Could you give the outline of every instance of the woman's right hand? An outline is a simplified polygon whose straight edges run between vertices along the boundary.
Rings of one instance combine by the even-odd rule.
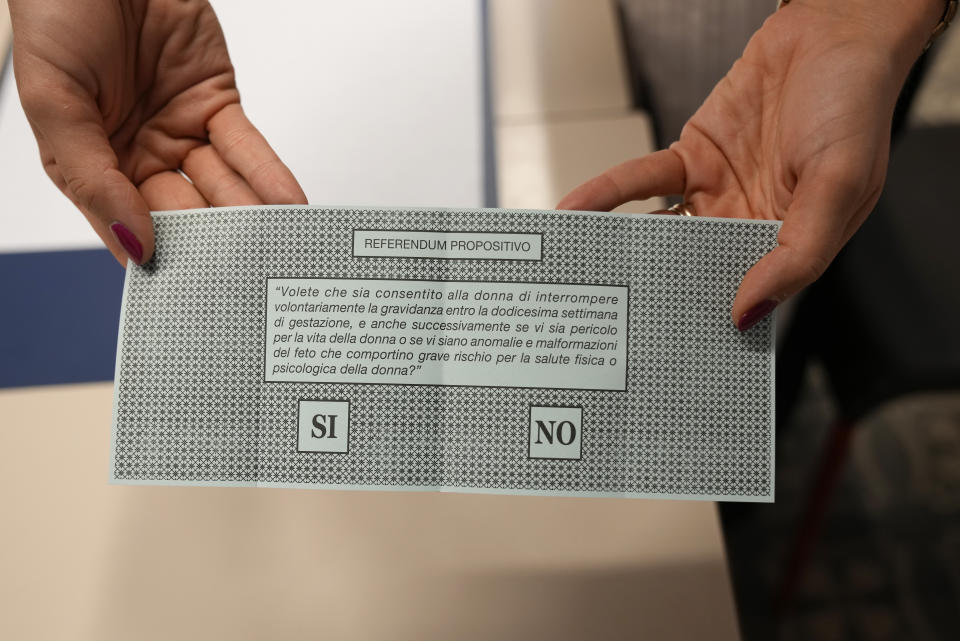
[[[38,142],[42,163],[50,178],[80,210],[122,265],[128,257],[140,265],[151,258],[155,246],[150,210],[272,203],[306,203],[306,198],[295,178],[244,114],[222,30],[210,4],[204,0],[9,0],[14,35],[13,54],[15,76],[24,110]]]

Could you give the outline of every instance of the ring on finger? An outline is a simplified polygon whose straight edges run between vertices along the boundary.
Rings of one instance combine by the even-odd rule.
[[[690,202],[682,202],[668,207],[667,211],[683,216],[697,216],[696,211]]]

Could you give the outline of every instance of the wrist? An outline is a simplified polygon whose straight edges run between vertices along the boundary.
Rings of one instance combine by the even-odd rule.
[[[784,5],[800,7],[836,18],[852,38],[865,39],[886,47],[897,62],[906,62],[909,67],[923,51],[940,22],[948,5],[948,0],[844,0],[840,2],[833,0],[785,0]]]

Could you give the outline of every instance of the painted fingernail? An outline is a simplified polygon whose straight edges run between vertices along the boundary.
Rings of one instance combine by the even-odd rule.
[[[755,305],[742,315],[737,322],[736,326],[738,330],[742,332],[751,328],[772,312],[777,307],[778,301],[771,299],[767,299]]]
[[[134,262],[138,264],[142,264],[143,254],[143,249],[141,244],[134,234],[124,225],[119,222],[113,222],[110,227],[117,239]]]

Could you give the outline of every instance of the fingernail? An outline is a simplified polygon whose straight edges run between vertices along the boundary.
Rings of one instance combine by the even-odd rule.
[[[135,263],[141,264],[143,257],[143,250],[142,246],[136,237],[126,226],[119,222],[113,222],[110,227],[117,239]]]
[[[740,317],[736,325],[737,329],[742,332],[751,328],[772,312],[777,307],[778,301],[771,299],[767,299],[755,305]]]

